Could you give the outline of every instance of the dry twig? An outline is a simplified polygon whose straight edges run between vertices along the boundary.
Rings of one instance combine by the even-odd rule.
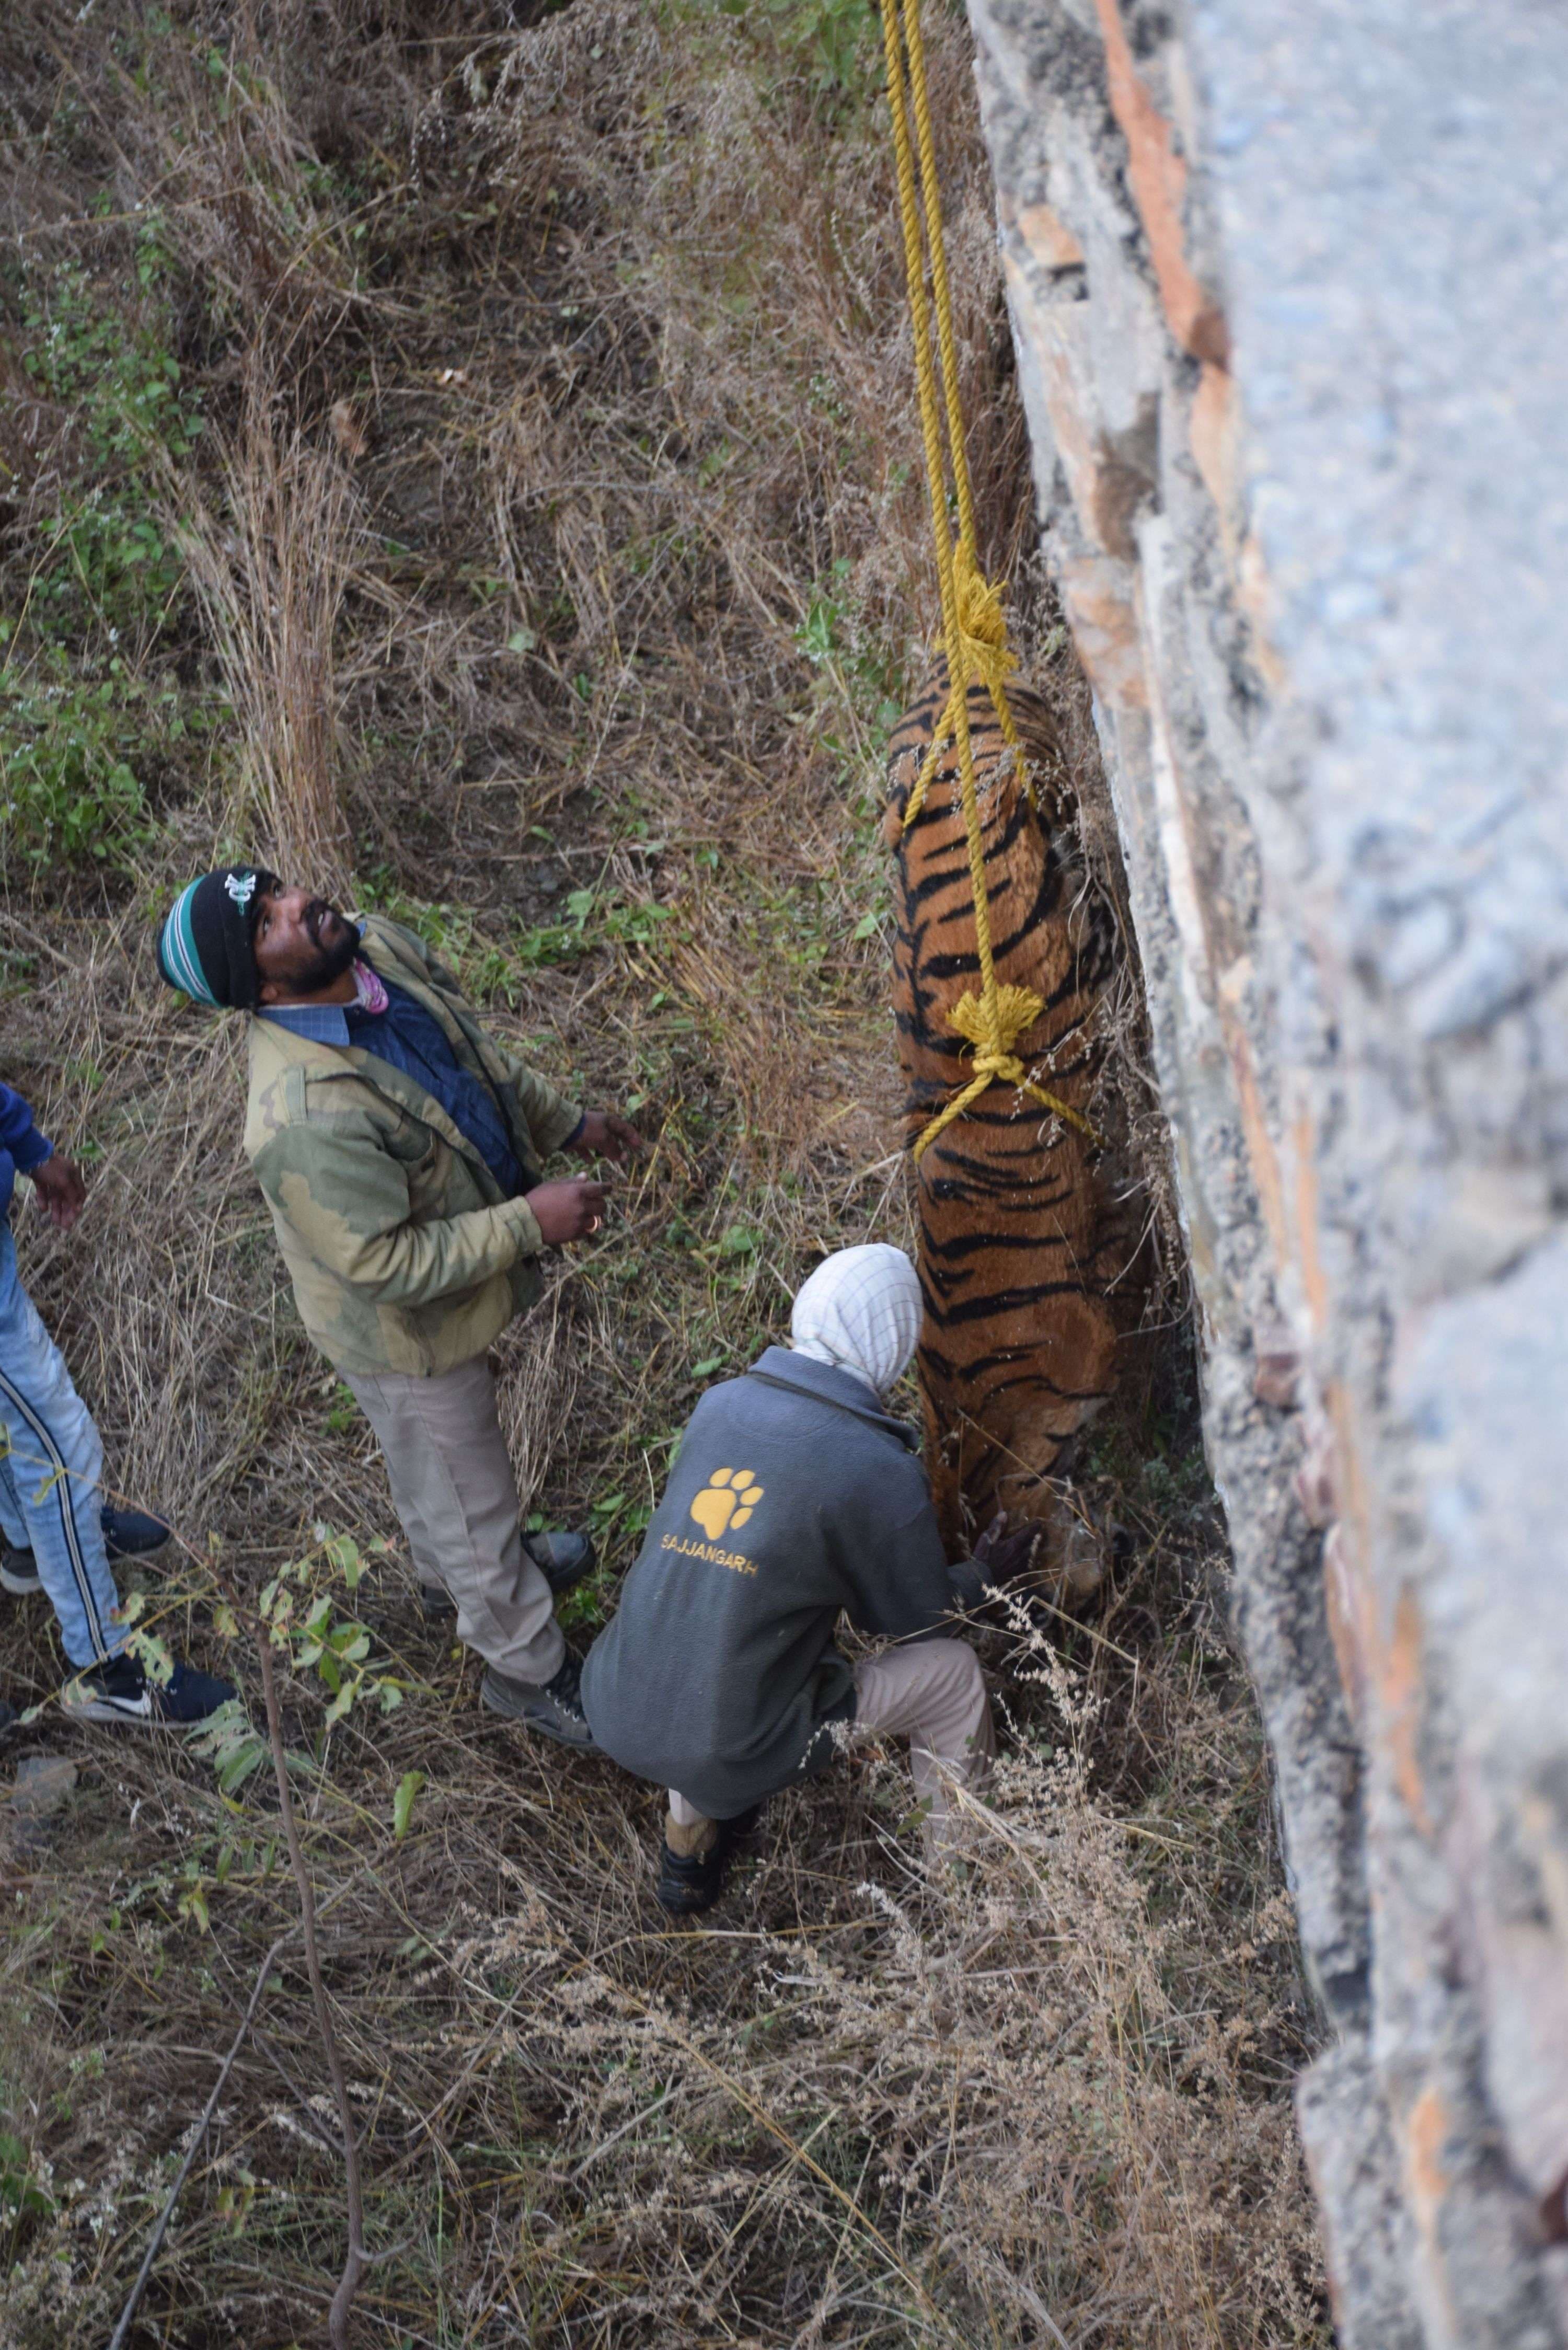
[[[151,2238],[139,2272],[109,2344],[109,2350],[122,2350],[164,2239],[182,2190],[216,2110],[222,2094],[255,2014],[274,1961],[297,1929],[292,1927],[272,1942],[262,1961],[241,2022],[222,2064]]]
[[[344,2167],[348,2241],[343,2271],[330,2304],[329,2333],[334,2350],[347,2350],[349,2314],[366,2259],[363,2245],[363,2204],[358,2135],[340,2052],[330,2013],[317,1937],[315,1893],[302,1844],[288,1775],[269,1627],[263,1622],[256,1627],[256,1643],[270,1748],[285,1835],[300,1904],[300,1929],[316,2020],[337,2109]]]

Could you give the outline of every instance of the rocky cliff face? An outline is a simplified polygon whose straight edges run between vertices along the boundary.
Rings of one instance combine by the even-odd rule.
[[[1048,556],[1091,681],[1127,857],[1206,1339],[1206,1428],[1235,1544],[1240,1619],[1270,1733],[1303,1940],[1333,2037],[1299,2097],[1347,2350],[1568,2344],[1568,180],[1559,168],[1568,19],[1522,0],[1403,7],[1392,0],[969,0]]]

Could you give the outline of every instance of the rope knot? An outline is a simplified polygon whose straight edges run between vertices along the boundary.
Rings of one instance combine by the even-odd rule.
[[[957,640],[945,642],[950,677],[948,695],[905,809],[903,826],[906,832],[919,816],[943,749],[959,732],[961,715],[967,723],[967,695],[971,682],[982,682],[990,695],[1005,743],[1020,757],[1021,747],[1006,696],[1006,682],[1019,664],[1008,643],[1002,581],[987,581],[968,544],[961,539],[952,556],[953,621],[950,635]],[[1033,806],[1033,794],[1026,773],[1023,778]]]
[[[1008,645],[1002,581],[987,581],[968,545],[961,539],[954,552],[955,617],[963,656],[962,662],[949,660],[956,680],[961,667],[967,681],[979,678],[994,695],[1017,667],[1017,658]]]
[[[1042,998],[1032,989],[1010,983],[992,987],[982,996],[971,991],[956,1002],[946,1015],[949,1026],[971,1045],[973,1076],[960,1093],[929,1124],[913,1147],[917,1165],[929,1145],[995,1081],[1015,1086],[1099,1147],[1105,1139],[1080,1113],[1029,1079],[1025,1065],[1012,1049],[1020,1036],[1040,1018],[1044,1008]]]
[[[1033,989],[1013,984],[994,987],[989,1000],[970,991],[946,1014],[949,1026],[975,1047],[974,1066],[976,1074],[1010,1075],[1004,1065],[1011,1063],[1021,1080],[1024,1069],[1012,1052],[1018,1038],[1042,1016],[1044,1001]]]

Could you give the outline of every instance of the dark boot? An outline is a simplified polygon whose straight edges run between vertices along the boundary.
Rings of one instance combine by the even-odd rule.
[[[487,1667],[481,1687],[481,1700],[486,1707],[554,1741],[587,1752],[598,1751],[580,1700],[581,1660],[568,1649],[562,1666],[546,1684],[530,1684],[504,1677],[493,1666]]]
[[[688,1856],[674,1853],[666,1839],[661,1839],[659,1869],[654,1895],[660,1907],[672,1915],[694,1915],[711,1908],[719,1898],[735,1847],[756,1823],[762,1808],[760,1804],[730,1820],[715,1822],[716,1837],[703,1854]]]
[[[587,1576],[597,1565],[597,1555],[592,1542],[587,1535],[557,1529],[523,1536],[523,1548],[544,1575],[554,1596],[559,1598]],[[427,1621],[437,1622],[455,1620],[458,1608],[448,1592],[441,1586],[421,1585],[421,1607]]]
[[[34,1552],[29,1548],[18,1549],[6,1543],[0,1543],[0,1588],[17,1597],[30,1597],[41,1590],[41,1582]]]
[[[561,1597],[592,1573],[597,1563],[594,1544],[587,1534],[563,1530],[549,1530],[522,1536],[524,1549],[544,1575],[555,1596]]]

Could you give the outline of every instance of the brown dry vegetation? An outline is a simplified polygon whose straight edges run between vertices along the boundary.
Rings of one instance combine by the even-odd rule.
[[[104,1428],[116,1489],[176,1513],[192,1555],[140,1576],[162,1635],[254,1684],[244,1650],[215,1637],[206,1542],[248,1589],[330,1526],[396,1536],[369,1435],[301,1335],[238,1139],[241,1039],[156,985],[150,928],[172,885],[232,842],[314,861],[439,938],[500,1025],[592,1101],[629,1103],[658,1144],[600,1246],[575,1261],[504,1352],[516,1454],[551,1522],[594,1519],[609,1565],[578,1614],[602,1614],[702,1379],[747,1358],[823,1248],[905,1228],[884,990],[877,753],[933,618],[873,23],[857,0],[574,6],[521,28],[496,0],[12,1],[0,22],[4,419],[5,1073],[94,1164],[90,1211],[65,1243],[20,1216],[27,1277]],[[1101,1612],[1082,1627],[1043,1617],[978,1634],[1011,1734],[963,1882],[923,1871],[898,1757],[874,1758],[777,1802],[722,1908],[679,1932],[649,1900],[659,1797],[600,1763],[535,1746],[477,1710],[474,1670],[428,1632],[394,1547],[352,1603],[405,1701],[322,1731],[322,1690],[307,1674],[285,1688],[331,1991],[364,2136],[371,2268],[354,2320],[365,2344],[597,2345],[1323,2345],[1329,2338],[1288,2093],[1308,2032],[1258,1731],[1222,1623],[1223,1552],[1177,1329],[1144,1405],[1097,1448],[1098,1496],[1135,1537]],[[46,1819],[5,1818],[0,2255],[13,2263],[0,2342],[26,2350],[103,2344],[267,1947],[297,1914],[265,1773],[225,1799],[199,1755],[62,1724],[48,1709],[6,1749],[74,1759],[75,1793]],[[219,2106],[131,2337],[140,2345],[316,2344],[344,2248],[340,2160],[296,1943],[286,1945]],[[1081,691],[1027,561],[1027,475],[960,18],[931,10],[978,492],[1040,681],[1073,717],[1103,833]],[[42,1701],[62,1673],[47,1615],[3,1603],[5,1691]],[[400,1840],[392,1804],[408,1773],[424,1774]]]

